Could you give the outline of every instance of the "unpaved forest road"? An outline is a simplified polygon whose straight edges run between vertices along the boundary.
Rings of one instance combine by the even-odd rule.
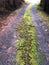
[[[16,65],[14,57],[15,57],[15,48],[13,46],[14,43],[17,39],[17,34],[15,30],[16,27],[19,22],[22,18],[22,16],[23,16],[26,9],[26,4],[24,7],[23,5],[20,11],[19,10],[17,14],[16,11],[14,17],[11,21],[12,22],[9,22],[7,26],[4,27],[2,31],[0,31],[0,65]],[[14,20],[13,21],[13,19],[14,19]]]
[[[34,6],[32,6],[31,11],[32,16],[32,20],[36,27],[36,38],[39,45],[38,44],[38,49],[39,53],[44,53],[44,55],[42,55],[42,59],[43,59],[39,65],[49,65],[49,29],[48,31],[49,28],[46,23],[46,22],[42,20],[39,16],[37,11]]]

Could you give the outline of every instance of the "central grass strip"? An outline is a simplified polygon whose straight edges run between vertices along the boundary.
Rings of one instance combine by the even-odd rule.
[[[18,28],[17,26],[16,30],[19,34],[17,44],[16,42],[15,46],[17,50],[16,55],[16,65],[39,65],[39,59],[37,50],[36,46],[37,48],[37,44],[35,40],[35,27],[33,23],[32,22],[30,12],[30,7],[32,6],[29,6],[26,10],[26,11],[22,20],[18,25]]]

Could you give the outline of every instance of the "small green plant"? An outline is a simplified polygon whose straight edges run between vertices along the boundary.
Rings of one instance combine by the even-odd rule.
[[[37,44],[35,40],[35,27],[32,23],[30,13],[28,8],[27,10],[22,21],[19,23],[17,28],[16,29],[16,30],[19,34],[17,43],[15,45],[17,50],[16,55],[16,59],[17,65],[38,65],[39,63],[38,53],[36,48]]]
[[[1,8],[0,9],[1,12],[5,12],[6,10],[7,9],[3,7]]]

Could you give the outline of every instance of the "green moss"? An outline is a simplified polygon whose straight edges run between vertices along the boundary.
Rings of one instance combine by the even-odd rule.
[[[31,8],[27,8],[27,9],[24,15],[23,20],[19,23],[17,28],[16,29],[16,30],[19,34],[18,38],[18,42],[15,44],[17,51],[16,57],[17,65],[39,65],[39,59],[37,50],[36,46],[37,44],[35,40],[35,28],[34,24],[32,24],[31,16],[29,11],[31,11],[29,9]]]
[[[2,7],[3,8],[0,8],[1,13],[2,12],[6,12],[7,11],[6,8]]]

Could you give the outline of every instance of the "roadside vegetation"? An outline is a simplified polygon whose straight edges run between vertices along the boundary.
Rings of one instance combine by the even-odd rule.
[[[45,22],[46,21],[49,25],[49,0],[41,0],[39,5],[36,6],[36,10],[37,9],[39,14],[42,18]]]
[[[30,12],[30,7],[32,6],[29,6],[26,10],[26,11],[21,22],[19,23],[17,28],[16,29],[17,32],[19,33],[18,40],[17,40],[15,45],[17,53],[16,51],[16,65],[39,65],[39,62],[40,60],[38,56],[39,56],[37,50],[37,44],[35,38],[35,27],[33,23],[32,22]]]
[[[3,0],[1,1],[0,2],[0,29],[2,29],[2,26],[6,26],[9,18],[10,19],[13,20],[10,18],[16,14],[13,13],[19,11],[19,9],[21,9],[24,5],[25,1],[24,3],[24,0]]]
[[[49,0],[41,0],[40,5],[40,6],[43,10],[45,12],[48,14],[49,14]]]
[[[39,5],[37,5],[35,6],[38,12],[38,13],[42,19],[48,23],[49,25],[49,16],[46,12],[45,13]]]
[[[24,2],[24,0],[4,0],[0,1],[0,10],[3,8],[5,8],[9,10],[12,10],[20,7]]]
[[[25,2],[23,1],[25,0],[2,0],[4,1],[0,1],[0,18],[6,17],[9,16],[10,13],[19,8],[21,8],[22,4],[23,6]]]

